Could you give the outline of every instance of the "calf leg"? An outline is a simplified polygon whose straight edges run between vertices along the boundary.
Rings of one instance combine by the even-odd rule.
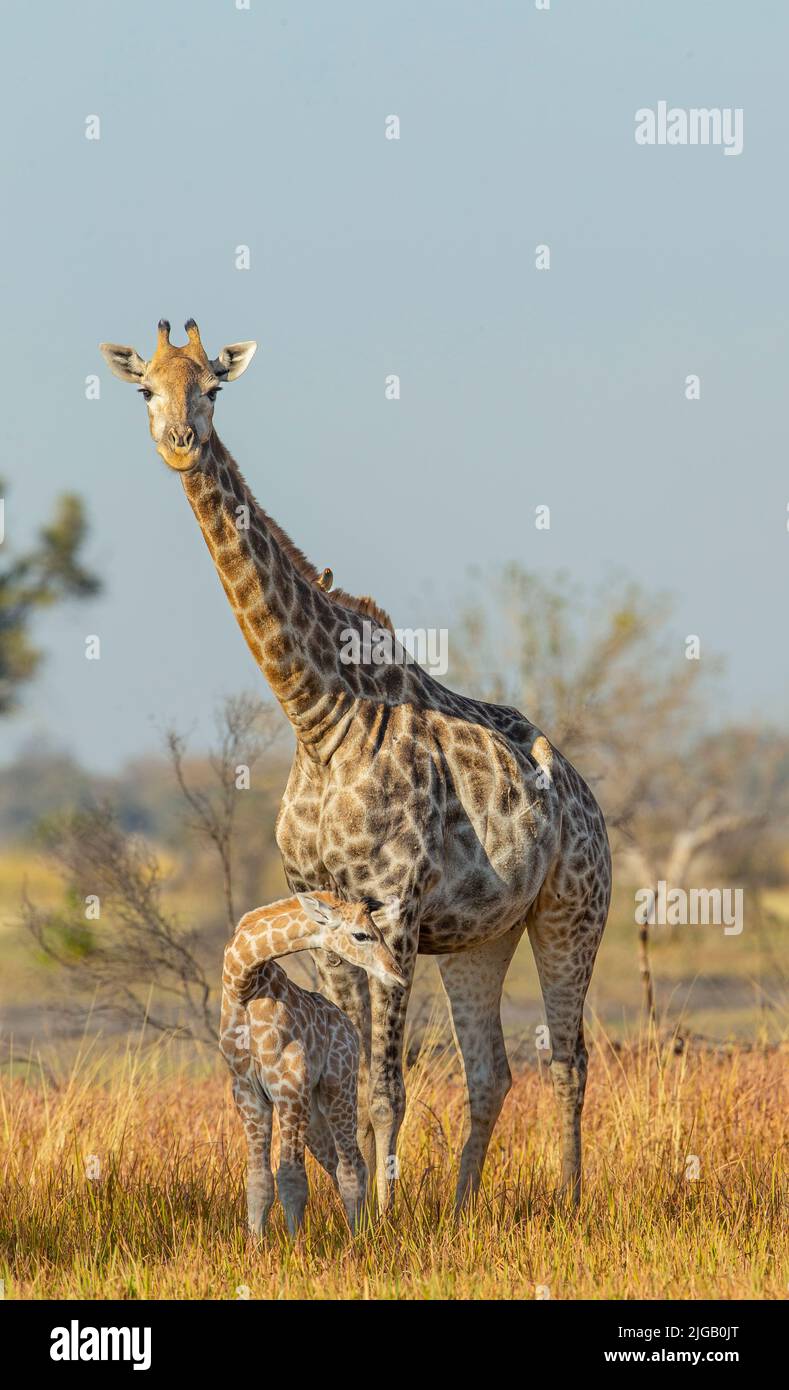
[[[343,961],[338,957],[329,959],[326,952],[316,952],[314,958],[320,989],[350,1019],[360,1038],[357,1122],[357,1141],[365,1160],[369,1176],[368,1181],[372,1182],[375,1171],[375,1137],[369,1106],[369,1086],[371,1039],[371,1005],[367,973]]]
[[[289,1233],[292,1239],[297,1235],[303,1224],[308,1194],[308,1185],[305,1166],[305,1144],[309,1121],[309,1096],[300,1096],[294,1099],[278,1100],[277,1106],[280,1130],[280,1161],[277,1173],[277,1191],[283,1206]]]
[[[271,1167],[271,1148],[273,1108],[255,1079],[251,1056],[250,1024],[246,1008],[229,989],[223,989],[220,1031],[220,1050],[231,1071],[234,1099],[244,1129],[247,1146],[247,1207],[249,1231],[258,1236],[263,1232],[274,1197],[274,1182]]]
[[[309,1122],[306,1138],[306,1145],[316,1160],[325,1170],[336,1187],[337,1150],[330,1126],[320,1108],[317,1094],[315,1091],[312,1097]]]
[[[235,1076],[233,1080],[233,1094],[244,1128],[247,1145],[247,1202],[248,1226],[251,1233],[258,1236],[263,1233],[274,1198],[274,1181],[271,1166],[271,1144],[273,1120],[273,1108],[253,1079]]]
[[[355,1233],[358,1229],[365,1203],[368,1176],[367,1168],[357,1142],[357,1065],[349,1065],[339,1076],[323,1079],[320,1090],[321,1105],[332,1134],[337,1156],[336,1179],[351,1230]]]

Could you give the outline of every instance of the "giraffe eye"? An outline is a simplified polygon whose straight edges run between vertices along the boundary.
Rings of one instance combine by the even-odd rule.
[[[352,934],[354,940],[362,942],[363,941],[371,941],[373,938],[364,932],[356,932]]]
[[[145,401],[147,402],[151,400],[153,393],[150,389],[146,388],[139,388],[139,392],[143,395]]]

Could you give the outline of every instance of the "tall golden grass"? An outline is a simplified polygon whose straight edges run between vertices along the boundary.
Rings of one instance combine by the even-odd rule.
[[[518,1074],[493,1138],[478,1208],[458,1219],[452,1212],[452,1190],[463,1120],[463,1091],[454,1054],[432,1047],[429,1034],[407,1079],[409,1097],[395,1212],[352,1238],[329,1181],[310,1161],[311,1194],[307,1229],[295,1247],[288,1243],[278,1206],[264,1240],[253,1244],[244,1231],[242,1136],[222,1068],[210,1058],[195,1066],[164,1046],[130,1049],[120,1058],[86,1044],[62,1072],[19,1062],[0,1083],[2,1194],[0,1201],[0,1273],[7,1298],[178,1298],[439,1299],[780,1298],[787,1291],[787,1222],[781,1175],[784,1055],[772,1050],[672,1054],[650,1039],[616,1053],[598,1031],[592,1049],[585,1119],[585,1192],[580,1213],[568,1215],[553,1199],[558,1170],[558,1131],[550,1081],[531,1067]]]

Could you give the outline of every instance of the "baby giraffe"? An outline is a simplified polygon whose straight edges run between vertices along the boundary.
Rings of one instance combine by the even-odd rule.
[[[331,951],[386,983],[404,985],[403,977],[382,936],[381,925],[391,921],[393,908],[374,901],[347,903],[328,892],[295,895],[243,915],[224,955],[220,1049],[233,1074],[233,1093],[245,1131],[248,1149],[247,1190],[248,1225],[252,1234],[262,1234],[274,1197],[271,1155],[273,1108],[277,1108],[280,1130],[280,1162],[277,1174],[277,1188],[291,1236],[295,1236],[303,1223],[308,1193],[305,1165],[305,1144],[330,1175],[339,1190],[352,1230],[357,1228],[366,1193],[367,1169],[357,1144],[357,1094],[360,1039],[348,1016],[323,996],[297,987],[273,958],[299,951],[321,949]]]

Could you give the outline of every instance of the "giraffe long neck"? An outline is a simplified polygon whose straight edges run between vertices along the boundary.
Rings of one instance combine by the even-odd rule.
[[[296,897],[279,901],[246,914],[225,951],[223,981],[224,988],[234,997],[245,998],[266,980],[266,967],[277,957],[313,948],[316,944],[317,928],[306,915]]]
[[[332,602],[310,578],[308,564],[298,553],[275,522],[258,506],[237,465],[216,434],[212,433],[207,460],[200,469],[183,475],[183,484],[229,601],[252,654],[284,710],[300,742],[320,761],[329,757],[344,733],[353,712],[354,695],[340,665],[342,622]]]

